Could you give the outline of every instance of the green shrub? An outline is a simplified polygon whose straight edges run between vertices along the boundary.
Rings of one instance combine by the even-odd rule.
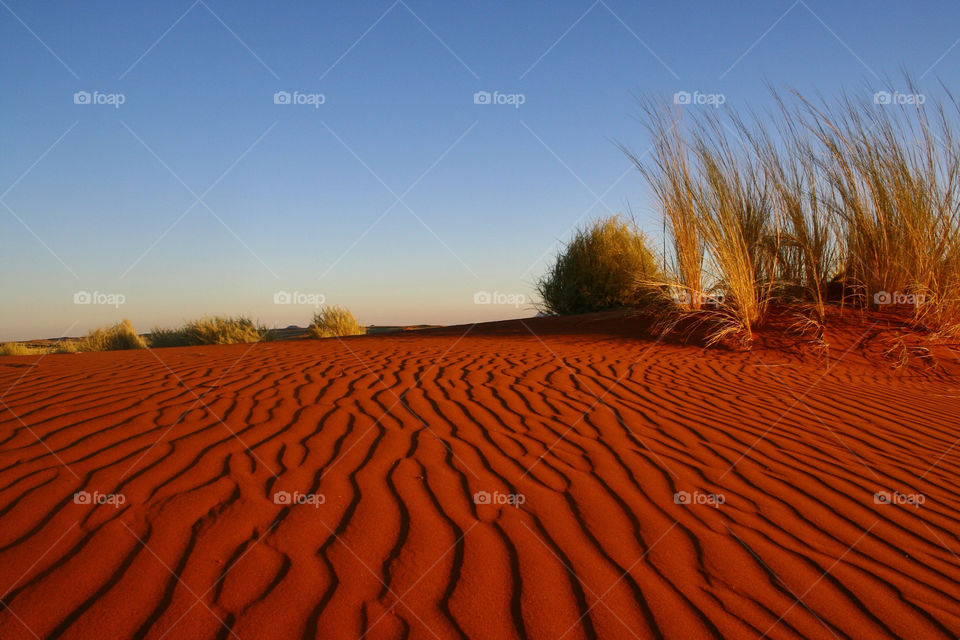
[[[311,336],[316,338],[337,337],[357,335],[362,335],[366,333],[366,329],[359,323],[348,309],[338,306],[324,306],[314,316],[309,328]]]
[[[573,238],[557,256],[552,266],[536,285],[543,310],[557,314],[583,313],[629,307],[639,304],[644,296],[644,287],[637,282],[660,279],[660,270],[653,254],[647,246],[646,238],[633,227],[618,216],[612,216],[595,222],[586,228],[578,229]]]
[[[231,344],[250,343],[272,339],[272,331],[246,317],[226,317],[216,316],[190,321],[178,328],[172,329],[154,328],[150,336],[150,347],[191,346],[209,344]]]

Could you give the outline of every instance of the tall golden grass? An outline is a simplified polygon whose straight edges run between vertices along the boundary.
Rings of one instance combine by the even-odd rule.
[[[661,100],[642,103],[652,141],[648,158],[623,148],[650,186],[664,221],[666,279],[656,283],[676,301],[669,314],[693,314],[714,323],[711,342],[733,335],[749,342],[754,330],[769,319],[772,303],[798,303],[811,323],[823,323],[829,303],[847,301],[862,307],[883,307],[905,301],[911,303],[902,310],[915,327],[944,335],[960,335],[960,147],[954,131],[958,104],[923,98],[912,104],[876,104],[871,97],[813,101],[795,93],[785,98],[774,93],[778,110],[771,115],[743,118],[734,110],[688,113]],[[846,300],[830,300],[830,282],[840,284]],[[908,78],[909,91],[920,95]]]
[[[953,335],[960,329],[960,193],[960,153],[952,119],[942,101],[927,106],[888,106],[870,109],[846,99],[839,108],[805,102],[810,129],[823,150],[821,166],[825,181],[835,193],[834,211],[843,245],[842,264],[846,281],[868,298],[898,292],[914,297],[919,302],[912,307],[914,325]],[[918,93],[911,82],[911,91]]]
[[[663,256],[664,271],[676,291],[678,303],[685,310],[699,310],[703,291],[703,273],[704,243],[701,237],[698,210],[699,189],[688,155],[687,142],[683,134],[683,122],[680,110],[671,110],[663,103],[644,103],[647,127],[652,138],[650,163],[642,162],[641,157],[625,146],[620,147],[632,161],[651,186],[664,218],[664,233],[672,245],[672,250]]]

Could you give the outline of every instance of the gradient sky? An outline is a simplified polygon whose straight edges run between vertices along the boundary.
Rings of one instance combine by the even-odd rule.
[[[475,291],[532,296],[533,283],[574,224],[630,207],[647,228],[660,227],[643,184],[614,143],[621,140],[641,152],[646,146],[635,97],[685,92],[722,93],[731,106],[762,109],[771,103],[764,84],[832,95],[843,89],[902,89],[901,70],[928,84],[956,87],[960,57],[960,4],[946,3],[786,1],[769,2],[483,1],[245,2],[36,2],[1,0],[0,5],[0,270],[0,340],[77,334],[128,316],[141,331],[206,314],[248,314],[269,325],[308,324],[312,306],[274,304],[275,292],[321,293],[328,303],[347,305],[364,323],[456,323],[531,315],[530,305],[474,305]],[[124,295],[123,306],[73,304],[77,291]],[[325,96],[319,107],[273,103],[278,90]],[[475,91],[523,94],[523,105],[474,104]],[[77,91],[123,94],[122,106],[73,103]]]

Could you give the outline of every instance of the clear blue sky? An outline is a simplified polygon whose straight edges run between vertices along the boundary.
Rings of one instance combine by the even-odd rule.
[[[684,91],[723,94],[729,105],[762,109],[770,103],[764,83],[832,94],[844,89],[898,87],[901,70],[955,87],[960,56],[960,5],[952,3],[784,1],[758,3],[513,1],[239,2],[36,2],[4,0],[0,3],[0,263],[0,340],[72,334],[128,316],[141,331],[209,313],[248,314],[268,324],[307,324],[312,306],[273,304],[276,291],[324,294],[326,302],[348,305],[364,323],[454,323],[531,315],[527,307],[473,304],[477,290],[532,296],[532,284],[573,224],[630,207],[649,228],[658,228],[645,189],[613,142],[646,148],[635,97]],[[123,306],[73,304],[77,291],[123,294]],[[474,104],[475,91],[522,94],[523,104]],[[324,95],[324,104],[274,104],[277,91]],[[74,104],[79,91],[121,94],[124,104]]]

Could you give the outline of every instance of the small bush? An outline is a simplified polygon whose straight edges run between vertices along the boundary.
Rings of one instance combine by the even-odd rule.
[[[191,346],[209,344],[236,344],[256,342],[272,339],[272,331],[246,317],[226,317],[216,316],[190,321],[178,328],[170,329],[154,328],[150,336],[151,347]]]
[[[58,354],[79,353],[79,341],[68,339],[61,339],[53,348],[52,353]]]
[[[89,352],[134,349],[146,348],[146,342],[138,335],[128,319],[124,319],[121,323],[105,328],[99,328],[88,333],[86,337],[75,343],[76,351]]]
[[[359,323],[348,309],[338,306],[324,306],[314,316],[309,328],[311,336],[316,338],[337,337],[357,335],[362,335],[366,333],[366,329]]]
[[[543,310],[555,314],[585,313],[634,306],[642,300],[644,292],[638,282],[660,279],[660,270],[653,254],[647,246],[645,237],[618,216],[598,220],[586,228],[577,230],[572,240],[559,254],[547,274],[538,281],[537,288]]]

